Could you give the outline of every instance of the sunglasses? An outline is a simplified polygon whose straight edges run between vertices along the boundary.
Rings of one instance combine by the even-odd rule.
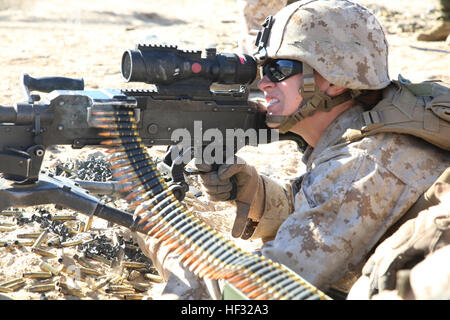
[[[271,82],[280,82],[292,76],[302,72],[302,62],[293,60],[285,60],[281,59],[279,60],[272,60],[266,63],[262,67],[262,72],[263,76],[267,75]]]

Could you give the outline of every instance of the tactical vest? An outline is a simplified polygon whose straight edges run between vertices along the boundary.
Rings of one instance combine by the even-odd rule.
[[[385,98],[382,100],[370,110],[363,113],[363,126],[360,130],[350,129],[344,133],[344,138],[351,141],[375,134],[391,132],[412,135],[420,138],[444,150],[450,151],[450,85],[443,82],[429,81],[418,83],[413,83],[399,75],[398,81],[392,81],[386,92]]]

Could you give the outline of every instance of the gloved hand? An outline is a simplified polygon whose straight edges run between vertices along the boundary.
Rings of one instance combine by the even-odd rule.
[[[236,237],[241,236],[249,219],[254,222],[258,222],[262,215],[264,203],[264,183],[262,178],[253,166],[247,164],[243,159],[236,156],[233,164],[223,164],[219,166],[217,170],[213,170],[213,166],[205,164],[195,164],[198,171],[203,172],[200,176],[200,181],[206,194],[210,200],[217,201],[236,200],[237,212],[237,216],[233,228],[232,235]],[[236,194],[233,200],[233,180],[236,186]]]
[[[394,234],[379,245],[375,252],[366,263],[362,271],[363,275],[369,277],[370,281],[370,297],[378,291],[391,290],[395,289],[397,271],[404,269],[410,269],[413,264],[423,260],[425,256],[446,244],[450,243],[450,208],[448,204],[450,200],[450,193],[446,193],[445,201],[443,197],[440,204],[420,212],[416,218],[409,220],[402,225]]]

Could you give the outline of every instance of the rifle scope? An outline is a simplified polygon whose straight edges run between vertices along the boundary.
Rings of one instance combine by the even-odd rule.
[[[169,85],[180,81],[197,78],[213,83],[226,84],[249,84],[256,78],[257,66],[256,62],[250,55],[242,55],[226,53],[216,54],[216,48],[206,48],[206,58],[201,58],[201,51],[192,51],[180,50],[175,46],[138,44],[135,50],[128,50],[123,53],[121,66],[123,78],[128,82],[141,82],[158,85]]]

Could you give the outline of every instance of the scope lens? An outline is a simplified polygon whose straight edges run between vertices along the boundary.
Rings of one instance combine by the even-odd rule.
[[[132,66],[132,62],[131,55],[129,51],[125,51],[122,58],[122,63],[121,67],[122,73],[123,78],[127,81],[130,81],[131,75]]]

